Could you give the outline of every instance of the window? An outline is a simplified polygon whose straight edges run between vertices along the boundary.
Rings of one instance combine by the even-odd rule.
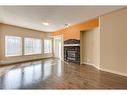
[[[52,53],[52,40],[50,39],[45,39],[44,42],[44,53]]]
[[[22,55],[22,41],[21,37],[11,36],[5,36],[5,55],[6,57],[13,56],[18,56]]]
[[[26,38],[24,39],[25,43],[24,41],[25,45],[25,55],[37,54],[41,54],[42,50],[41,52],[41,39],[30,38]]]

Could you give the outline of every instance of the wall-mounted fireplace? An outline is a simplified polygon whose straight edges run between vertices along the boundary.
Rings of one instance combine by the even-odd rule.
[[[79,64],[80,62],[80,40],[73,39],[69,39],[69,40],[64,41],[64,61],[71,62],[71,63],[75,63]]]

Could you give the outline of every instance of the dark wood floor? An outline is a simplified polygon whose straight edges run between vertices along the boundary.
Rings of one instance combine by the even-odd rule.
[[[9,69],[9,66],[4,67],[0,67],[1,71],[2,69],[4,70],[0,75],[0,89],[127,89],[127,77],[125,77],[118,75],[106,72],[100,71],[96,69],[93,67],[86,65],[81,65],[70,63],[68,64],[60,60],[56,59],[45,59],[43,60],[42,60],[20,64],[12,65]]]

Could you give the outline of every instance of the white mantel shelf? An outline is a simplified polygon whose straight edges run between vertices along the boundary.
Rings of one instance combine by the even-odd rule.
[[[64,44],[64,46],[80,46],[80,44]]]

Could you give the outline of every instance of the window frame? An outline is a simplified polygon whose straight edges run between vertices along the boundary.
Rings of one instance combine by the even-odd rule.
[[[24,37],[24,53],[23,51],[24,55],[38,55],[42,54],[42,39],[40,38],[28,37]],[[26,38],[30,39],[34,40],[32,39],[39,40],[40,40],[40,53],[26,53],[25,44],[26,46],[25,41],[25,39],[28,39]]]
[[[22,53],[23,50],[22,49],[22,40],[23,42],[22,37],[13,35],[5,35],[5,36],[4,40],[5,38],[4,42],[5,44],[4,45],[5,49],[4,56],[7,57],[16,57],[24,55]],[[20,53],[19,54],[7,55],[7,43],[6,39],[8,39],[5,37],[15,37],[20,39]]]

